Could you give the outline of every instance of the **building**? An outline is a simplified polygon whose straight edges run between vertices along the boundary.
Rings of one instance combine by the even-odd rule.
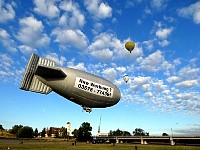
[[[46,137],[63,137],[64,135],[65,130],[66,132],[66,128],[62,127],[61,128],[53,127],[49,127],[51,128],[46,128],[45,138]]]
[[[67,131],[67,135],[70,136],[72,136],[72,132],[71,123],[69,122],[67,122],[66,127]]]

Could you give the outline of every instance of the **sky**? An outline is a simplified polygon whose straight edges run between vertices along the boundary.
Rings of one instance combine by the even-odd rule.
[[[45,127],[59,127],[66,126],[66,122],[71,122],[72,130],[79,128],[83,122],[89,122],[92,127],[92,134],[96,136],[101,119],[101,132],[107,133],[111,130],[116,130],[118,129],[132,133],[136,128],[140,128],[152,135],[162,135],[162,133],[177,135],[200,135],[200,31],[200,1],[196,0],[119,0],[84,0],[80,1],[70,0],[28,0],[24,1],[16,0],[0,0],[0,123],[6,129],[10,129],[15,125],[29,126],[40,131]],[[91,113],[84,112],[80,106],[68,100],[53,92],[47,95],[25,91],[19,89],[24,72],[29,59],[32,53],[55,61],[58,66],[74,68],[81,70],[103,77],[116,85],[119,89],[121,93],[121,98],[119,103],[112,107],[97,109],[93,109]],[[136,46],[134,50],[130,54],[125,48],[126,41],[134,41]],[[126,83],[122,80],[125,74],[129,75],[130,80]]]

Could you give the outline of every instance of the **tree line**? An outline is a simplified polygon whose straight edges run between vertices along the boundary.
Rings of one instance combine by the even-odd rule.
[[[37,128],[36,127],[34,131],[32,127],[19,125],[15,125],[8,131],[13,134],[14,134],[19,138],[29,138],[38,137],[39,133]],[[75,138],[79,141],[91,141],[92,139],[92,132],[91,134],[92,128],[89,122],[83,122],[79,128],[74,130],[72,133],[74,138]],[[145,136],[149,136],[149,132],[145,132],[144,130],[140,128],[136,128],[133,132],[131,135],[131,133],[127,131],[123,131],[119,129],[115,130],[110,130],[110,133],[109,131],[108,136]],[[55,137],[57,138],[61,137],[62,138],[66,138],[68,137],[66,128],[63,127],[58,129],[61,129],[59,130],[62,135],[59,135],[58,130],[55,133]],[[52,128],[51,126],[48,133],[46,132],[46,128],[43,128],[42,132],[40,132],[40,136],[45,138],[45,134],[48,134],[49,137],[52,133]],[[2,125],[0,125],[0,129],[3,130],[5,130]],[[164,133],[163,132],[162,136],[168,136],[168,134]]]

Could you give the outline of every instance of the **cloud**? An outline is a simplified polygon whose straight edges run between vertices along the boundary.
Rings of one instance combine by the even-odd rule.
[[[200,24],[200,1],[197,1],[197,2],[190,5],[186,7],[184,7],[180,9],[178,9],[178,15],[182,17],[189,18],[191,18],[192,17],[194,22],[197,24]]]
[[[15,41],[11,39],[11,37],[7,31],[3,29],[0,28],[0,43],[5,47],[11,52],[15,52],[19,51],[17,50]]]
[[[169,83],[176,82],[180,81],[180,77],[174,76],[170,76],[172,77],[167,78],[167,80]]]
[[[52,60],[59,66],[64,66],[65,62],[66,62],[66,58],[63,56],[62,56],[59,58],[58,54],[50,52],[44,57],[51,60]]]
[[[134,84],[141,86],[147,83],[148,83],[151,78],[150,77],[146,77],[138,76],[139,77],[135,77],[133,83],[134,81]]]
[[[0,23],[4,23],[10,20],[13,20],[15,16],[15,12],[13,8],[14,6],[15,8],[15,4],[12,0],[10,3],[5,3],[4,0],[1,0],[0,3],[0,13],[1,15],[0,19]]]
[[[183,78],[190,79],[199,79],[200,69],[200,68],[195,68],[190,66],[186,66],[182,68],[178,71],[179,76]]]
[[[56,40],[55,38],[54,42],[58,42],[60,44],[60,48],[62,49],[66,49],[66,47],[75,47],[79,49],[85,49],[88,45],[88,40],[85,34],[81,32],[81,31],[77,29],[78,30],[72,30],[64,29],[64,30],[57,28],[52,31],[51,35],[56,36]]]
[[[101,60],[103,61],[106,59],[102,57],[97,57],[99,56],[95,55],[94,54],[101,53],[105,55],[106,58],[110,58],[112,54],[112,60],[119,60],[123,59],[130,60],[136,59],[136,58],[141,56],[143,53],[142,48],[138,47],[137,43],[136,46],[132,53],[130,55],[130,52],[126,50],[124,46],[125,44],[129,39],[122,41],[121,41],[111,33],[108,33],[104,32],[100,34],[95,36],[92,43],[89,45],[88,49],[90,54],[93,54],[94,58],[95,57],[102,58]],[[106,51],[104,50],[109,51],[108,56],[106,56],[108,54],[103,53]]]
[[[112,8],[106,3],[101,2],[101,0],[84,0],[84,4],[86,7],[86,8],[91,15],[92,15],[94,19],[103,19],[108,18],[112,16]]]
[[[0,57],[0,64],[1,62],[0,67],[6,70],[7,71],[9,71],[9,69],[12,65],[14,63],[11,57],[10,57],[6,54],[1,54]]]
[[[151,78],[150,77],[146,77],[138,76],[139,77],[135,77],[129,81],[131,83],[130,87],[132,87],[130,88],[136,91],[140,90],[138,89],[144,89],[142,90],[149,91],[150,89],[150,85],[149,85]]]
[[[152,0],[151,3],[152,8],[156,9],[160,9],[166,7],[167,3],[167,0]]]
[[[39,21],[35,18],[31,16],[19,20],[20,29],[19,30],[17,33],[16,37],[22,44],[30,47],[34,49],[35,48],[45,47],[49,45],[50,41],[50,38],[45,34],[43,32],[44,27],[41,21]]]
[[[93,34],[95,34],[95,35],[102,31],[103,25],[102,23],[95,23],[92,30]]]
[[[164,47],[170,44],[171,43],[167,40],[162,40],[164,41],[159,41],[159,45],[162,47]]]
[[[126,71],[127,69],[126,68],[122,66],[123,67],[118,67],[115,69],[122,73]]]
[[[11,82],[15,84],[16,83],[18,84],[21,79],[22,75],[22,74],[24,71],[24,69],[20,67],[21,68],[16,68],[18,67],[17,64],[18,64],[16,60],[15,62],[12,57],[7,54],[0,53],[0,79],[5,82]]]
[[[83,13],[81,13],[80,9],[79,11],[79,6],[78,4],[73,2],[71,0],[69,1],[65,1],[60,4],[59,8],[65,12],[66,13],[63,13],[59,20],[59,25],[63,27],[64,28],[74,29],[78,28],[82,28],[84,25],[86,21],[85,22],[85,17]]]
[[[175,84],[175,85],[180,87],[187,88],[192,87],[198,85],[198,81],[196,80],[186,80],[188,81],[183,81]]]
[[[29,55],[36,52],[37,50],[31,47],[25,45],[21,45],[18,47],[23,54],[28,55]]]
[[[165,39],[172,33],[173,29],[174,28],[165,28],[161,29],[158,29],[155,34],[156,34],[157,37],[161,39]]]
[[[113,68],[108,68],[106,69],[102,71],[104,72],[102,72],[107,80],[108,80],[112,82],[114,82],[116,78],[117,74],[116,70]]]
[[[199,127],[197,128],[193,128],[179,129],[174,129],[172,130],[176,133],[173,134],[177,135],[175,134],[182,135],[187,136],[185,135],[192,136],[199,136],[200,132],[200,128]]]
[[[154,46],[153,44],[155,40],[154,39],[150,39],[152,40],[144,41],[143,43],[146,47],[147,49],[151,50],[155,47]]]
[[[141,69],[152,72],[155,72],[159,70],[160,66],[164,59],[164,58],[160,50],[157,50],[156,52],[143,59],[140,65],[141,65]]]
[[[59,12],[60,12],[58,8],[55,4],[57,0],[50,0],[52,1],[46,0],[35,0],[33,1],[35,5],[35,6],[33,10],[38,14],[43,15],[41,16],[45,16],[51,19],[59,16]]]
[[[86,68],[84,63],[78,63],[76,66],[74,63],[75,60],[74,59],[68,62],[67,63],[67,67],[76,69],[88,72],[88,69]]]
[[[154,81],[153,86],[154,86],[156,91],[159,92],[165,91],[167,89],[167,85],[164,84],[163,80],[159,80],[155,82]]]
[[[112,59],[113,53],[113,52],[108,49],[103,49],[99,50],[93,51],[89,54],[92,54],[90,55],[102,61],[108,61]]]

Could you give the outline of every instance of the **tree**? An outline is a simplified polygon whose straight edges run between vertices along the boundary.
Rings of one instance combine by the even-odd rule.
[[[38,137],[38,130],[39,129],[35,128],[34,135],[36,137]]]
[[[163,133],[162,136],[170,136],[166,133]]]
[[[10,133],[15,134],[17,134],[19,129],[20,129],[24,126],[20,125],[14,125],[10,131]]]
[[[140,128],[136,128],[134,132],[133,130],[133,135],[136,136],[149,136],[149,133],[144,131],[144,130]]]
[[[62,128],[62,136],[63,138],[67,138],[69,135],[67,133],[67,128]]]
[[[118,129],[115,131],[110,130],[109,135],[110,136],[131,136],[130,132],[126,131],[123,131],[119,129]]]
[[[71,133],[74,135],[74,138],[78,138],[79,134],[79,130],[77,129],[73,129],[75,130]]]
[[[5,130],[1,124],[0,125],[0,129]]]
[[[17,133],[17,137],[22,138],[32,138],[33,136],[33,131],[32,127],[27,126],[23,126],[25,127],[20,128]]]
[[[45,137],[46,131],[46,129],[44,127],[41,133],[41,137]]]
[[[127,131],[123,131],[123,136],[131,136],[131,133]]]
[[[74,137],[77,138],[78,141],[83,141],[84,142],[93,140],[92,139],[92,133],[91,135],[92,127],[91,128],[90,123],[86,122],[82,123],[82,124],[78,130],[76,129],[73,131]]]
[[[52,135],[52,128],[51,126],[48,133],[48,137],[51,137]]]

